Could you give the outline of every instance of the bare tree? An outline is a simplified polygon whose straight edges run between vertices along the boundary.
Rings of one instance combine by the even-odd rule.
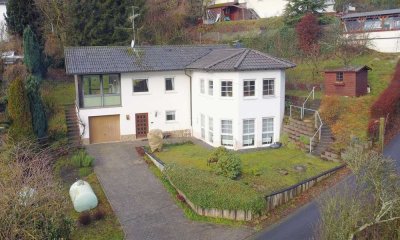
[[[69,202],[65,195],[59,182],[53,177],[52,168],[52,163],[54,159],[50,149],[41,149],[33,142],[26,141],[10,145],[0,156],[0,239],[68,239],[72,226],[72,222],[66,214]]]
[[[323,199],[321,205],[321,211],[322,215],[319,230],[320,236],[325,239],[347,239],[351,240],[356,239],[374,239],[373,231],[380,231],[380,238],[384,234],[391,237],[395,236],[399,237],[395,226],[400,218],[400,179],[393,160],[385,157],[380,153],[372,151],[365,152],[360,148],[354,147],[348,149],[343,158],[353,172],[355,176],[355,183],[347,187],[345,192],[338,193]]]

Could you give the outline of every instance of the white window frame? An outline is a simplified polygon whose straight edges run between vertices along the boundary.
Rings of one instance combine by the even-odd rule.
[[[256,80],[254,79],[247,79],[243,80],[243,97],[246,98],[255,98],[256,96]],[[251,84],[248,86],[246,86],[246,82],[253,82],[254,84],[254,90],[251,90]],[[250,95],[246,96],[246,92],[253,93],[253,95]],[[247,88],[249,89],[246,89]]]
[[[214,141],[214,122],[212,117],[209,117],[208,120],[208,139],[210,143],[213,143]]]
[[[208,80],[208,95],[213,96],[214,94],[214,81],[212,80]]]
[[[276,92],[276,79],[274,78],[264,78],[262,82],[262,92],[264,97],[271,97],[275,96]],[[267,92],[269,93],[265,94],[266,89],[265,91],[265,86],[264,81],[273,81],[273,86],[272,91],[273,91],[272,95],[269,91],[272,90],[268,88]],[[270,85],[269,83],[268,85]]]
[[[232,98],[233,96],[233,81],[231,80],[221,80],[220,83],[220,96],[223,98]],[[229,93],[229,91],[226,91],[226,89],[225,90],[225,91],[222,89],[224,88],[223,83],[225,82],[230,82],[231,84],[231,92],[230,90],[231,95],[229,96],[223,96],[224,91],[225,92],[227,93]],[[227,88],[229,88],[228,86],[224,87]]]
[[[200,114],[200,119],[201,135],[201,139],[205,140],[205,130],[206,132],[205,127],[205,116],[204,114]]]
[[[149,78],[145,77],[139,78],[141,77],[132,79],[132,90],[133,94],[146,94],[150,93],[149,80]],[[140,92],[136,92],[134,91],[134,87],[135,81],[139,81],[137,80],[145,80],[146,82],[147,87],[147,91]]]
[[[168,92],[174,92],[175,90],[175,78],[173,77],[165,77],[164,79],[165,87],[165,91]],[[171,79],[172,86],[172,90],[167,90],[167,79]]]
[[[255,119],[243,119],[242,124],[243,128],[242,133],[242,146],[245,147],[251,147],[255,146],[255,130],[256,126]],[[247,122],[252,122],[253,125],[251,129],[251,125],[246,125]]]
[[[261,138],[262,145],[269,145],[273,143],[274,141],[274,129],[275,119],[272,117],[264,117],[266,118],[262,118],[262,140]],[[264,124],[264,120],[272,120],[272,130],[266,126]],[[267,138],[270,138],[270,140],[271,141],[267,142],[263,140]],[[271,136],[266,136],[266,135],[270,135]]]
[[[205,80],[204,79],[200,79],[200,92],[201,94],[205,94]]]
[[[233,129],[233,120],[229,119],[222,119],[221,122],[221,134],[220,132],[221,140],[221,145],[223,146],[232,147],[234,146]],[[231,132],[229,133],[223,132],[224,129],[224,121],[229,121],[230,123]],[[224,141],[224,137],[228,137],[230,139],[225,139]]]
[[[165,121],[168,122],[175,122],[176,120],[176,111],[174,110],[169,110],[165,111]],[[168,115],[171,115],[172,112],[173,118],[174,119],[170,120],[168,119]]]

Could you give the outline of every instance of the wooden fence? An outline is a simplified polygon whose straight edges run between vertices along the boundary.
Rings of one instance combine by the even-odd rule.
[[[317,183],[323,180],[337,172],[337,171],[342,169],[347,165],[345,164],[342,165],[322,173],[316,176],[306,180],[302,182],[287,188],[273,193],[264,197],[267,203],[267,207],[266,211],[268,212],[277,207],[286,203],[297,196],[306,191],[316,184]]]

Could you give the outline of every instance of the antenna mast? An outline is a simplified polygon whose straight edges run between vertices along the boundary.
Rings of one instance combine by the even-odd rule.
[[[133,38],[133,39],[131,43],[131,47],[134,48],[135,46],[136,41],[135,32],[135,19],[141,15],[139,14],[135,14],[135,8],[139,8],[135,6],[132,6],[132,16],[130,18],[132,21]]]

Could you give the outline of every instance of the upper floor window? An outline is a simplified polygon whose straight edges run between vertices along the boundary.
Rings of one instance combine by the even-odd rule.
[[[133,82],[133,92],[138,93],[143,92],[147,92],[149,91],[148,84],[148,79],[134,79]]]
[[[221,81],[221,96],[224,97],[232,97],[233,95],[233,85],[232,81]]]
[[[81,89],[82,89],[79,95],[80,107],[86,108],[95,107],[113,106],[117,106],[121,105],[121,98],[120,93],[121,89],[120,82],[120,78],[118,74],[105,74],[103,75],[86,75],[82,76],[80,83]]]
[[[275,94],[275,79],[263,79],[263,96],[274,96]]]
[[[176,119],[176,112],[174,111],[166,111],[166,121],[175,121]]]
[[[208,83],[208,93],[211,97],[213,94],[213,90],[214,92],[213,87],[214,89],[213,81],[214,80],[209,80]]]
[[[205,93],[205,81],[206,80],[202,79],[200,81],[200,93],[203,94]]]
[[[337,72],[336,75],[336,81],[338,82],[342,82],[343,80],[343,72]]]
[[[165,90],[168,91],[173,91],[175,90],[174,79],[175,78],[165,78]]]
[[[248,97],[255,96],[255,80],[244,80],[243,89],[243,93],[244,97]]]

